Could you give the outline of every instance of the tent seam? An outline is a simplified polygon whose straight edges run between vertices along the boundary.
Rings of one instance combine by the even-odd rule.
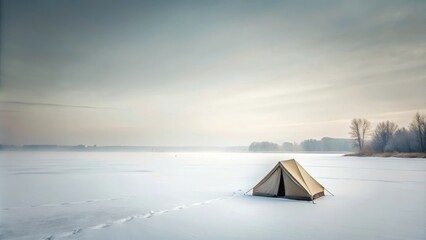
[[[313,195],[311,189],[310,189],[308,184],[306,182],[303,176],[303,174],[301,174],[299,167],[299,165],[295,162],[297,169],[301,177],[309,191],[309,193],[312,197]]]

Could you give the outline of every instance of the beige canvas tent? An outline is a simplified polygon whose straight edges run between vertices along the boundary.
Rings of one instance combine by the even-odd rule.
[[[253,195],[258,196],[268,196],[275,197],[280,196],[293,199],[308,200],[312,201],[317,198],[324,196],[324,192],[325,188],[312,177],[306,171],[300,164],[293,159],[289,160],[281,161],[253,188]]]

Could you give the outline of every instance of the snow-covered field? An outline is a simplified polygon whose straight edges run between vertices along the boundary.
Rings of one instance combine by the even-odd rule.
[[[195,153],[92,152],[0,152],[0,239],[203,239],[358,239],[426,239],[426,159],[376,158],[343,157],[339,155],[322,154]],[[334,197],[327,195],[317,200],[317,204],[305,201],[247,196],[242,193],[255,185],[278,161],[294,158],[323,185],[334,193]]]

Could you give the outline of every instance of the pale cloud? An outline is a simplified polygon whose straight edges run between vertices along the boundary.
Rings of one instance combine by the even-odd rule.
[[[403,125],[407,125],[416,111],[425,111],[426,67],[426,4],[421,1],[316,1],[309,4],[296,1],[220,1],[192,3],[186,2],[130,2],[126,4],[107,0],[101,5],[96,1],[39,1],[35,2],[3,1],[0,109],[1,142],[23,144],[36,143],[144,145],[246,145],[255,140],[298,141],[308,138],[333,137],[347,137],[349,120],[355,117],[369,117],[374,123],[388,119]]]

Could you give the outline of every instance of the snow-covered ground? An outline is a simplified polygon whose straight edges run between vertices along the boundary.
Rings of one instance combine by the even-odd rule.
[[[360,158],[329,154],[265,154],[243,153],[169,153],[117,152],[100,153],[94,152],[0,152],[0,239],[204,239],[390,239],[426,239],[426,159],[376,158]],[[317,204],[304,201],[247,196],[242,193],[255,185],[278,161],[295,157],[321,184],[334,193],[334,197],[327,195],[317,200]]]

